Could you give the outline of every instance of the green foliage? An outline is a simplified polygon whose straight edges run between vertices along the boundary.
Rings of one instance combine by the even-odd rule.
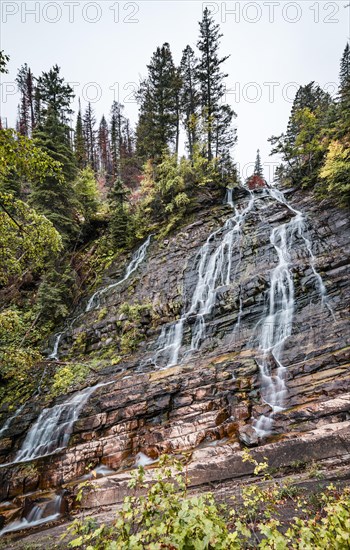
[[[67,544],[71,548],[84,548],[90,550],[116,550],[120,548],[138,550],[159,550],[163,548],[174,550],[212,550],[217,549],[244,550],[253,549],[286,550],[319,550],[329,548],[337,550],[348,548],[350,537],[350,492],[347,487],[341,494],[331,485],[320,498],[322,506],[314,516],[307,502],[293,486],[281,485],[269,476],[267,462],[257,462],[246,452],[242,458],[253,463],[255,474],[261,481],[244,486],[240,500],[233,509],[223,505],[219,506],[211,493],[188,497],[188,479],[180,461],[164,456],[159,459],[159,468],[149,477],[141,466],[132,476],[129,485],[131,494],[125,498],[112,525],[99,524],[93,519],[75,520],[68,530],[73,539]],[[284,505],[294,506],[296,516],[286,525],[280,520],[281,510]],[[80,489],[77,496],[84,496]]]
[[[139,200],[132,216],[131,225],[138,237],[142,237],[154,230],[161,225],[163,225],[161,236],[164,236],[177,225],[183,221],[193,205],[196,195],[201,188],[217,184],[220,178],[217,171],[216,158],[209,162],[202,153],[201,148],[197,145],[193,145],[192,160],[184,157],[178,162],[175,155],[169,155],[165,150],[156,167],[150,160],[145,165],[139,195]]]
[[[139,303],[131,304],[124,302],[119,309],[119,314],[126,318],[121,322],[120,350],[122,354],[128,354],[135,350],[142,339],[142,334],[140,331],[140,323],[143,315],[151,312],[151,304],[137,304]]]
[[[307,187],[313,187],[317,182],[327,148],[330,119],[334,106],[329,95],[312,82],[306,86],[301,86],[296,95],[293,105],[286,133],[279,136],[274,136],[269,140],[273,147],[271,154],[281,154],[284,162],[284,168],[283,175],[295,185]]]
[[[21,393],[31,393],[33,384],[35,384],[36,376],[36,365],[42,358],[37,348],[38,341],[42,338],[42,335],[35,325],[37,318],[34,317],[34,312],[30,311],[24,312],[14,307],[3,309],[0,313],[0,382],[0,397],[4,398],[5,394],[8,394],[12,402],[17,400]]]
[[[47,177],[54,177],[59,184],[63,181],[63,177],[60,163],[52,158],[45,152],[35,145],[33,141],[17,133],[11,129],[8,130],[0,129],[0,191],[11,191],[19,195],[23,192],[26,185],[30,182],[41,182]]]
[[[349,204],[350,200],[350,147],[338,141],[332,141],[329,146],[324,165],[321,170],[320,175],[321,180],[318,187],[319,192],[322,197],[326,197],[331,194],[337,202],[344,205]]]
[[[350,159],[350,135],[349,131],[350,111],[350,47],[347,43],[341,60],[339,94],[336,102],[332,101],[329,95],[313,82],[299,88],[294,101],[286,133],[270,139],[273,147],[271,154],[277,154],[282,155],[283,163],[278,171],[277,179],[301,186],[315,189],[315,194],[321,198],[329,198],[343,207],[348,205],[350,200],[350,173],[349,169]]]
[[[89,366],[85,364],[75,363],[69,363],[64,365],[57,369],[54,375],[53,379],[53,383],[50,392],[51,396],[56,397],[59,395],[65,394],[72,390],[76,389],[76,386],[85,381],[90,371]]]
[[[162,156],[165,149],[171,149],[175,146],[177,152],[179,125],[178,98],[181,82],[174,64],[169,44],[165,42],[162,47],[158,47],[154,53],[148,66],[148,78],[142,82],[138,94],[138,98],[140,105],[140,115],[137,128],[137,153],[144,162],[151,159],[157,162]]]
[[[145,470],[141,468],[133,474],[129,486],[131,490],[136,489],[147,491],[146,494],[129,496],[124,499],[124,504],[118,512],[115,520],[112,526],[102,525],[98,527],[89,520],[82,523],[75,521],[70,529],[72,534],[79,536],[67,544],[71,548],[84,547],[94,549],[142,549],[181,548],[189,550],[212,548],[229,548],[230,537],[224,519],[219,513],[212,495],[198,496],[186,499],[186,484],[184,478],[181,474],[183,465],[178,461],[173,461],[171,466],[166,466],[167,457],[162,457],[160,461],[161,470],[155,474],[155,479],[152,486],[145,482]]]
[[[71,353],[74,354],[80,354],[78,355],[84,354],[86,346],[87,339],[87,335],[85,331],[80,331],[75,337],[74,342],[71,348]]]
[[[99,203],[99,194],[94,173],[91,168],[85,168],[79,172],[77,177],[73,184],[74,195],[77,202],[79,211],[82,215],[85,222],[89,222],[98,209]]]
[[[23,202],[8,194],[0,193],[0,246],[2,253],[2,259],[0,269],[0,286],[9,284],[16,277],[23,277],[25,273],[40,273],[46,266],[48,259],[56,257],[62,248],[62,240],[50,221]]]
[[[109,225],[111,242],[114,248],[119,249],[123,248],[126,244],[128,238],[129,224],[130,223],[128,210],[125,204],[126,197],[128,192],[120,178],[117,178],[115,181],[109,197],[110,209],[110,223]]]
[[[69,266],[68,267],[63,261],[61,265],[56,265],[51,263],[47,272],[40,283],[37,295],[37,308],[40,313],[41,318],[45,321],[49,321],[53,324],[57,324],[67,317],[77,292],[76,279],[76,275]]]

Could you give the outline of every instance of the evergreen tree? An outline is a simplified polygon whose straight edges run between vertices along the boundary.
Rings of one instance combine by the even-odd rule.
[[[54,115],[55,113],[60,123],[66,124],[68,121],[70,116],[73,112],[70,107],[71,102],[74,97],[73,90],[70,85],[64,82],[64,78],[60,76],[60,68],[56,65],[48,72],[43,72],[37,82],[38,97],[41,107],[39,109],[44,117],[49,109]]]
[[[350,131],[350,45],[347,43],[341,59],[339,81],[340,79],[339,88],[338,114],[336,122],[336,136],[339,138],[349,135]]]
[[[164,150],[168,148],[176,150],[178,140],[179,118],[179,76],[174,64],[169,44],[165,43],[162,47],[158,47],[148,66],[148,78],[142,82],[138,94],[138,98],[140,105],[140,115],[137,130],[137,151],[140,158],[145,161],[149,158],[159,161]]]
[[[76,164],[70,138],[70,129],[67,122],[71,113],[70,103],[73,97],[72,88],[64,82],[64,78],[60,76],[60,70],[56,65],[47,73],[43,73],[39,78],[36,93],[36,104],[39,115],[33,135],[36,143],[55,160],[61,163],[64,179],[59,181],[54,175],[48,175],[41,181],[33,182],[30,197],[31,203],[36,207],[38,211],[46,215],[66,238],[72,238],[77,230],[74,208],[74,194],[72,184],[76,174]]]
[[[110,157],[109,142],[109,134],[108,125],[106,120],[104,116],[102,116],[99,127],[98,134],[98,147],[99,167],[100,171],[106,176],[110,173],[111,167]]]
[[[34,83],[34,78],[30,68],[25,63],[19,70],[16,80],[21,97],[19,109],[19,115],[18,126],[20,134],[27,136],[31,136],[35,127],[34,104],[34,96],[35,92]]]
[[[74,218],[74,195],[72,186],[72,182],[76,174],[76,168],[74,156],[70,143],[69,136],[69,131],[66,125],[61,123],[58,118],[57,113],[49,108],[46,112],[45,119],[40,125],[36,127],[34,134],[35,141],[39,146],[43,150],[49,154],[51,158],[61,163],[64,176],[64,180],[59,182],[55,176],[47,176],[41,181],[32,183],[30,199],[31,204],[40,212],[46,215],[58,230],[66,237],[71,237],[75,234],[76,228],[76,224]]]
[[[34,112],[35,126],[39,125],[42,121],[42,116],[40,92],[36,86],[34,93]]]
[[[294,147],[298,135],[301,129],[301,124],[298,119],[298,115],[302,110],[306,108],[310,110],[310,112],[316,113],[317,111],[320,117],[325,117],[326,114],[332,101],[328,93],[324,92],[318,85],[312,82],[304,86],[300,86],[297,92],[292,106],[291,113],[287,127],[286,138],[289,146]]]
[[[120,150],[121,168],[121,178],[126,188],[131,189],[137,187],[139,184],[139,180],[140,170],[139,161],[136,155],[135,146],[135,136],[130,124],[129,118],[123,117],[121,131],[121,146]]]
[[[97,211],[99,203],[99,194],[94,173],[91,168],[87,167],[79,172],[77,177],[73,184],[74,188],[75,198],[77,200],[79,211],[84,218],[85,223],[90,221],[90,220]]]
[[[9,72],[8,71],[6,67],[10,59],[10,57],[4,53],[4,50],[0,50],[0,74],[4,74]]]
[[[206,152],[209,162],[213,157],[213,146],[215,127],[215,123],[219,115],[219,107],[225,91],[224,86],[224,79],[228,75],[221,72],[221,66],[229,56],[220,58],[218,53],[221,35],[219,29],[219,25],[215,24],[208,8],[205,8],[200,26],[200,36],[197,45],[201,55],[199,61],[197,69],[197,76],[200,84],[201,94],[201,101],[202,115],[204,123],[204,128],[206,136]]]
[[[254,175],[256,175],[262,178],[263,178],[263,168],[261,162],[260,151],[258,148],[254,169]]]
[[[343,53],[340,66],[340,84],[339,89],[341,99],[343,95],[349,93],[350,79],[350,45],[348,41]]]
[[[80,99],[79,101],[79,108],[77,116],[75,132],[74,137],[74,150],[76,162],[79,169],[83,169],[87,163],[87,157],[86,153],[85,144],[83,124],[81,110]]]
[[[122,133],[122,125],[123,117],[122,112],[124,107],[118,102],[114,101],[111,108],[110,131],[111,156],[112,172],[112,177],[115,182],[120,177],[121,173],[121,155]]]
[[[183,114],[183,121],[187,138],[187,146],[191,160],[193,158],[193,150],[195,145],[198,141],[198,111],[200,104],[200,97],[198,88],[197,67],[197,61],[193,50],[188,44],[183,51],[180,67],[180,72],[182,81],[182,85],[180,99],[181,110]]]
[[[97,170],[97,160],[96,135],[97,133],[95,128],[96,122],[95,116],[90,101],[84,115],[83,122],[83,126],[85,143],[87,164],[89,166],[96,172]]]
[[[330,96],[317,85],[313,81],[305,86],[301,86],[297,92],[291,111],[286,133],[269,139],[273,147],[271,154],[281,154],[285,164],[284,177],[290,179],[292,183],[296,185],[312,186],[318,181],[318,175],[328,147],[328,136],[334,109],[334,105]]]
[[[213,125],[213,137],[215,146],[214,153],[216,160],[217,168],[221,178],[221,182],[225,184],[225,186],[234,182],[236,178],[236,169],[232,157],[232,149],[235,144],[237,139],[235,130],[232,127],[232,120],[235,114],[229,105],[224,104],[219,106]]]
[[[111,212],[110,225],[110,235],[114,247],[121,248],[126,245],[128,230],[128,216],[125,205],[125,202],[127,191],[121,179],[117,178],[114,183],[113,189],[110,194],[110,208]]]

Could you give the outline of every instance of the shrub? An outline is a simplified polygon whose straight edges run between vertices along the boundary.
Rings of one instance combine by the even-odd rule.
[[[258,463],[246,452],[242,459],[251,461],[255,467],[255,475],[259,476],[262,483],[252,483],[242,489],[242,502],[228,512],[227,506],[218,505],[211,493],[190,497],[187,493],[187,474],[183,476],[183,465],[177,460],[169,461],[169,457],[163,456],[158,463],[160,467],[147,484],[144,467],[140,467],[132,476],[129,486],[132,494],[127,496],[112,525],[98,525],[95,519],[75,520],[69,528],[69,533],[76,537],[67,544],[71,548],[84,548],[88,550],[158,550],[165,549],[172,550],[251,549],[292,550],[342,549],[349,548],[350,534],[350,492],[348,488],[339,494],[333,485],[322,496],[323,510],[312,516],[305,500],[299,496],[299,491],[294,491],[272,479],[268,472],[267,462]],[[293,503],[297,516],[287,527],[279,519],[281,508],[289,500]]]

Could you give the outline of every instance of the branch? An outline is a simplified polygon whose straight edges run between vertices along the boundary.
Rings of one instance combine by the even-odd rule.
[[[11,214],[4,205],[2,201],[0,201],[0,206],[4,211],[10,218],[15,224],[19,229],[20,231],[25,232],[27,231],[17,222],[17,221]]]

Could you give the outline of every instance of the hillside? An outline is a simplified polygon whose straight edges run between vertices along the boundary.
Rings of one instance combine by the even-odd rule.
[[[252,465],[242,463],[242,449],[249,446],[254,457],[267,457],[270,464],[281,472],[315,465],[327,479],[349,479],[349,337],[346,317],[349,305],[348,259],[349,225],[346,212],[325,202],[315,202],[311,193],[294,189],[257,191],[251,194],[243,189],[235,189],[227,204],[217,205],[198,211],[197,220],[161,240],[153,234],[135,271],[123,281],[130,258],[110,268],[93,307],[89,295],[72,316],[58,346],[59,363],[52,361],[47,367],[52,375],[70,353],[70,361],[95,365],[86,379],[74,383],[68,394],[50,398],[49,386],[24,406],[1,433],[1,456],[2,518],[10,524],[18,518],[24,505],[27,519],[34,505],[47,509],[43,514],[54,520],[72,504],[72,496],[87,467],[98,469],[97,490],[83,501],[83,507],[95,509],[120,502],[127,491],[126,484],[130,469],[141,460],[150,463],[162,454],[188,453],[190,486],[202,491],[210,484],[214,491],[227,493],[252,474]],[[60,496],[59,509],[53,504]],[[132,259],[140,259],[140,250]]]

